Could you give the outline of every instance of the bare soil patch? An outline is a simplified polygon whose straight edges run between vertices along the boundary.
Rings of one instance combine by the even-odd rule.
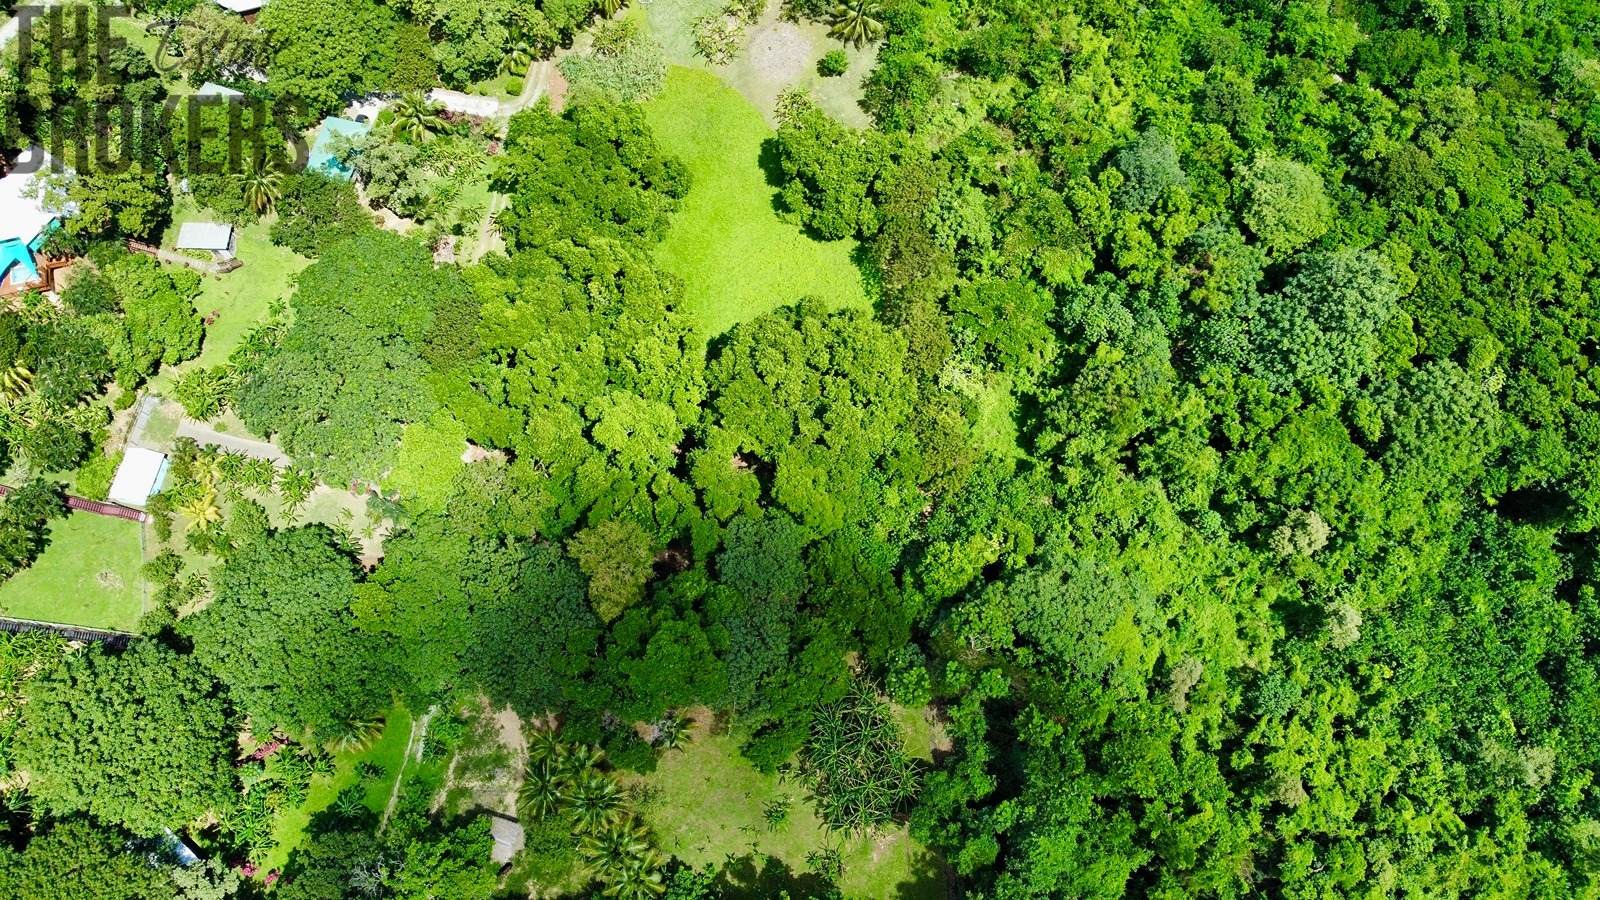
[[[749,48],[752,67],[761,78],[787,84],[797,80],[806,72],[814,56],[811,40],[793,23],[779,21],[763,28],[752,35]]]

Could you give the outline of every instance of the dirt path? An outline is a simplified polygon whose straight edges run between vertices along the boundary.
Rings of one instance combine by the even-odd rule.
[[[404,778],[406,768],[414,762],[420,763],[428,724],[439,707],[433,705],[421,719],[413,722],[408,738],[408,743],[389,799],[381,819],[377,834],[382,835],[397,805]]]
[[[502,114],[507,120],[513,115],[535,104],[548,91],[555,68],[553,60],[537,60],[531,63],[526,73],[523,92],[511,103],[502,105]],[[508,200],[505,196],[494,193],[491,197],[484,220],[479,229],[476,243],[469,258],[465,262],[476,263],[489,253],[494,236],[492,223],[495,215],[506,207]]]

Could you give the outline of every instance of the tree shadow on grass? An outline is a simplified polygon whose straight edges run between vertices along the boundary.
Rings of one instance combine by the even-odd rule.
[[[836,895],[832,883],[813,873],[795,873],[785,863],[775,858],[748,854],[742,857],[731,859],[719,871],[716,883],[718,895],[726,900],[768,900],[786,893],[793,900],[822,900]]]
[[[924,852],[918,854],[912,861],[911,878],[896,886],[893,900],[952,900],[959,896],[953,870],[939,857],[931,853]]]
[[[775,189],[781,189],[785,181],[784,174],[782,169],[779,142],[776,137],[767,137],[762,141],[758,157],[758,164],[763,172],[767,184]],[[781,212],[787,209],[781,205],[777,192],[773,198],[774,206]]]

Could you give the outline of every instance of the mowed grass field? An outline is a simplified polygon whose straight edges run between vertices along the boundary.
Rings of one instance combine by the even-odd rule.
[[[864,837],[848,837],[840,847],[840,836],[827,834],[800,784],[761,773],[740,756],[733,739],[725,735],[711,735],[696,727],[693,741],[680,751],[669,751],[661,757],[656,771],[641,779],[658,797],[643,812],[663,849],[697,869],[714,864],[727,880],[752,897],[772,897],[785,888],[802,897],[807,885],[807,854],[828,846],[839,847],[843,863],[842,893],[852,900],[943,900],[947,895],[941,862],[899,826]],[[763,812],[765,805],[784,797],[792,802],[788,820],[775,829],[767,827]],[[768,857],[779,865],[760,862]]]
[[[34,564],[0,585],[0,614],[11,617],[115,630],[133,630],[143,610],[144,586],[139,572],[142,562],[139,523],[82,512],[73,512],[51,524],[49,544]]]
[[[334,771],[332,777],[313,777],[304,804],[297,808],[285,810],[276,821],[273,830],[274,850],[263,858],[259,876],[264,878],[267,873],[282,870],[295,850],[304,845],[312,817],[332,805],[342,791],[365,780],[357,767],[365,761],[381,768],[383,775],[366,779],[366,805],[374,814],[381,814],[387,805],[396,780],[402,774],[406,760],[406,750],[412,729],[413,718],[405,708],[397,705],[386,714],[384,728],[379,738],[366,749],[354,752],[338,752],[333,755]]]
[[[694,185],[673,220],[672,230],[656,252],[659,263],[682,278],[688,291],[683,310],[694,316],[709,336],[721,334],[736,324],[806,297],[818,297],[834,307],[869,305],[860,271],[850,259],[857,244],[852,240],[826,242],[810,239],[797,225],[781,221],[772,202],[776,187],[769,183],[760,163],[764,142],[775,136],[760,114],[742,95],[707,72],[673,67],[662,95],[644,105],[647,117],[663,149],[682,158],[694,175]]]
[[[287,300],[292,293],[291,280],[311,261],[285,248],[272,244],[269,238],[269,227],[273,216],[236,231],[235,254],[244,263],[241,268],[220,277],[205,275],[195,304],[202,317],[217,313],[213,322],[207,325],[200,355],[195,359],[173,367],[164,367],[150,380],[150,389],[158,393],[165,393],[179,376],[193,368],[214,366],[225,362],[250,329],[266,318],[269,307],[277,299]],[[174,209],[174,225],[169,231],[167,243],[175,239],[179,222],[186,221],[212,221],[217,217],[209,211],[196,209],[192,201],[186,199]]]

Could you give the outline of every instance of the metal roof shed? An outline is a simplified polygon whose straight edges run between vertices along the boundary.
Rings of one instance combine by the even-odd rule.
[[[208,81],[197,90],[195,96],[200,97],[221,97],[225,98],[244,97],[243,93],[234,89]]]
[[[165,454],[143,448],[131,447],[126,450],[113,481],[107,497],[112,502],[128,506],[143,507],[151,495],[158,490],[166,472],[168,460]]]
[[[228,224],[190,222],[182,224],[176,246],[177,250],[202,250],[211,251],[224,260],[233,258],[235,236],[233,226]]]

